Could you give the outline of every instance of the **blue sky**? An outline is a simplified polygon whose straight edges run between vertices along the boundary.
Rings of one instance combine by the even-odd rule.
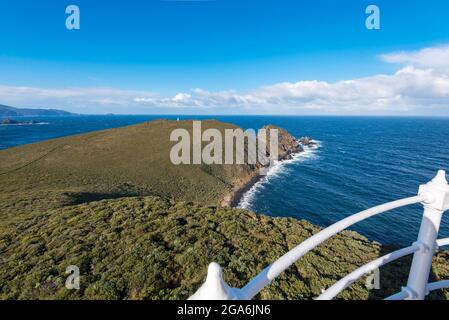
[[[449,2],[445,0],[420,1],[306,0],[287,1],[239,0],[192,1],[52,0],[1,0],[0,5],[0,103],[24,107],[56,107],[83,113],[271,113],[312,114],[449,114],[448,94],[445,80],[448,74],[445,64],[436,66],[411,59],[421,54],[420,59],[428,59],[427,52],[444,60],[449,39]],[[65,7],[70,4],[77,4],[81,11],[81,30],[70,31],[65,28]],[[378,5],[381,11],[381,30],[367,30],[365,26],[365,8],[370,4]],[[385,92],[385,88],[400,80],[405,83],[395,91]],[[341,81],[357,81],[354,89]],[[391,55],[402,51],[402,56],[392,60]],[[423,87],[422,82],[434,83],[433,87]],[[392,77],[385,81],[381,76]],[[372,84],[373,90],[365,88]],[[433,95],[423,93],[430,90]]]

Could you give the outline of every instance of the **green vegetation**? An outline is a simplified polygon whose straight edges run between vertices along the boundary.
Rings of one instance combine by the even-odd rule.
[[[310,223],[289,218],[272,218],[236,209],[218,207],[222,197],[255,172],[248,166],[172,166],[169,159],[169,131],[180,126],[191,130],[191,122],[156,121],[135,126],[86,134],[0,151],[0,299],[174,299],[185,298],[192,294],[204,281],[208,264],[214,260],[224,266],[225,278],[232,286],[240,287],[270,263],[320,229]],[[344,232],[308,254],[262,292],[258,299],[309,299],[317,296],[320,291],[359,266],[391,250],[369,241],[355,232]],[[403,259],[381,270],[381,290],[367,291],[363,279],[341,294],[340,299],[376,299],[395,292],[406,282],[410,259]],[[81,289],[76,291],[67,290],[64,285],[66,277],[65,270],[68,265],[78,265],[81,271]],[[438,279],[449,278],[448,252],[442,252],[435,257],[433,278]],[[203,127],[214,126],[225,128],[231,125],[212,122],[203,123]],[[449,298],[449,293],[433,294],[432,298]]]
[[[246,165],[186,165],[174,166],[170,160],[170,151],[175,142],[170,142],[170,134],[174,128],[184,128],[192,132],[192,121],[167,121],[161,120],[117,129],[101,131],[43,142],[0,151],[0,191],[2,203],[7,202],[15,206],[13,213],[21,210],[20,205],[34,201],[33,206],[56,207],[62,205],[82,203],[95,200],[119,198],[125,196],[142,196],[153,195],[180,201],[193,201],[206,204],[217,204],[236,186],[253,174],[253,169]],[[223,130],[234,126],[214,121],[203,122],[203,129],[212,128]]]
[[[4,299],[18,298],[23,299],[172,299],[187,298],[204,281],[208,264],[214,260],[225,267],[225,278],[232,286],[241,286],[264,267],[291,248],[320,229],[308,223],[289,218],[271,218],[235,209],[202,206],[184,202],[171,202],[155,197],[145,197],[101,201],[26,215],[20,215],[3,224],[0,234],[0,250],[2,257],[0,276],[0,297]],[[321,290],[349,272],[379,255],[382,248],[354,232],[344,232],[308,254],[259,295],[263,299],[309,299],[318,295]],[[341,294],[339,298],[356,299],[375,298],[399,289],[407,271],[400,263],[381,271],[383,278],[397,280],[392,283],[381,283],[387,290],[369,292],[360,281]],[[66,276],[64,272],[68,265],[78,265],[81,270],[81,291],[69,291],[64,286]]]

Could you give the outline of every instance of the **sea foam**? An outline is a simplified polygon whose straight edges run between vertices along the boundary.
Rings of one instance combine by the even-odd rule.
[[[314,140],[311,141],[316,144],[312,147],[304,146],[303,145],[304,151],[300,153],[294,154],[291,159],[279,161],[275,161],[274,165],[270,167],[266,175],[252,186],[242,197],[237,207],[238,208],[250,210],[253,202],[257,195],[273,177],[276,177],[283,173],[288,169],[291,164],[316,159],[317,155],[316,151],[321,145],[320,141]]]

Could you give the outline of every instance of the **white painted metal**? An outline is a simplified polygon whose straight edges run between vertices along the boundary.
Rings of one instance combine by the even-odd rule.
[[[412,298],[412,293],[407,287],[403,287],[401,291],[400,292],[395,294],[391,296],[386,298],[385,300],[393,301],[394,300],[405,300],[410,298],[411,296]]]
[[[222,268],[216,263],[211,263],[208,268],[208,274],[205,282],[189,300],[232,300],[243,299],[239,293],[240,289],[232,288],[224,282],[222,272]]]
[[[448,246],[449,244],[449,238],[444,238],[446,239],[441,239],[437,240],[437,247],[439,247]]]
[[[443,212],[449,209],[449,186],[446,179],[444,171],[440,170],[434,179],[425,185],[420,186],[419,190],[419,194],[423,194],[430,195],[427,199],[423,201],[424,213],[417,241],[424,246],[424,250],[417,251],[414,255],[407,285],[413,294],[410,299],[414,299],[423,300],[426,295],[426,288],[429,278],[433,257],[435,252],[437,239]]]
[[[405,287],[403,287],[401,292],[400,292],[385,299],[386,300],[409,300],[413,298],[413,293],[409,288]],[[427,284],[426,289],[426,296],[432,291],[447,288],[449,288],[449,280],[442,280],[444,281],[435,282]]]
[[[445,288],[449,288],[449,280],[444,280],[442,281],[430,283],[427,286],[427,293],[429,293],[431,291],[437,290]]]
[[[441,282],[433,284],[427,284],[433,255],[437,246],[449,245],[449,238],[437,240],[442,214],[449,209],[449,186],[446,180],[444,171],[439,171],[436,177],[430,183],[420,186],[418,196],[395,201],[374,207],[346,218],[338,222],[309,238],[287,253],[265,269],[241,289],[230,287],[223,281],[221,267],[215,263],[210,264],[206,281],[190,299],[251,299],[274,279],[304,255],[334,235],[356,223],[381,213],[397,208],[421,202],[424,206],[424,213],[418,240],[410,247],[399,250],[377,259],[358,269],[339,281],[318,298],[320,300],[331,299],[367,272],[403,256],[415,252],[407,286],[399,293],[389,297],[387,300],[408,299],[423,299],[428,291],[443,285],[447,286],[447,282]]]
[[[316,299],[319,300],[331,300],[341,292],[352,284],[365,274],[371,272],[384,265],[388,263],[415,252],[421,249],[419,244],[413,244],[412,246],[395,251],[379,258],[359,268],[343,278],[339,281],[329,288]]]
[[[265,269],[242,289],[244,295],[247,299],[251,299],[283,271],[285,270],[307,253],[322,243],[336,234],[361,221],[381,213],[404,206],[417,203],[427,199],[427,195],[420,195],[387,203],[361,212],[343,219],[309,238],[283,256]]]

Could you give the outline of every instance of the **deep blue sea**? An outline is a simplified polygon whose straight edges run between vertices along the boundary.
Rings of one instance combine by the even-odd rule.
[[[255,186],[245,197],[242,206],[260,213],[276,216],[286,216],[304,219],[322,226],[327,226],[347,216],[375,205],[416,194],[419,185],[430,180],[440,168],[449,171],[449,118],[343,117],[291,117],[269,116],[180,116],[181,119],[201,119],[212,118],[233,123],[242,127],[256,129],[266,124],[273,124],[284,128],[297,137],[308,135],[319,142],[319,147],[293,160],[282,164],[272,173]],[[178,118],[174,116],[75,116],[77,117],[29,118],[45,123],[38,125],[16,126],[0,126],[0,149],[58,137],[133,124],[158,118]],[[353,229],[378,242],[407,245],[416,239],[422,213],[420,204],[380,215],[356,225]],[[440,235],[449,237],[449,212],[443,219]]]

